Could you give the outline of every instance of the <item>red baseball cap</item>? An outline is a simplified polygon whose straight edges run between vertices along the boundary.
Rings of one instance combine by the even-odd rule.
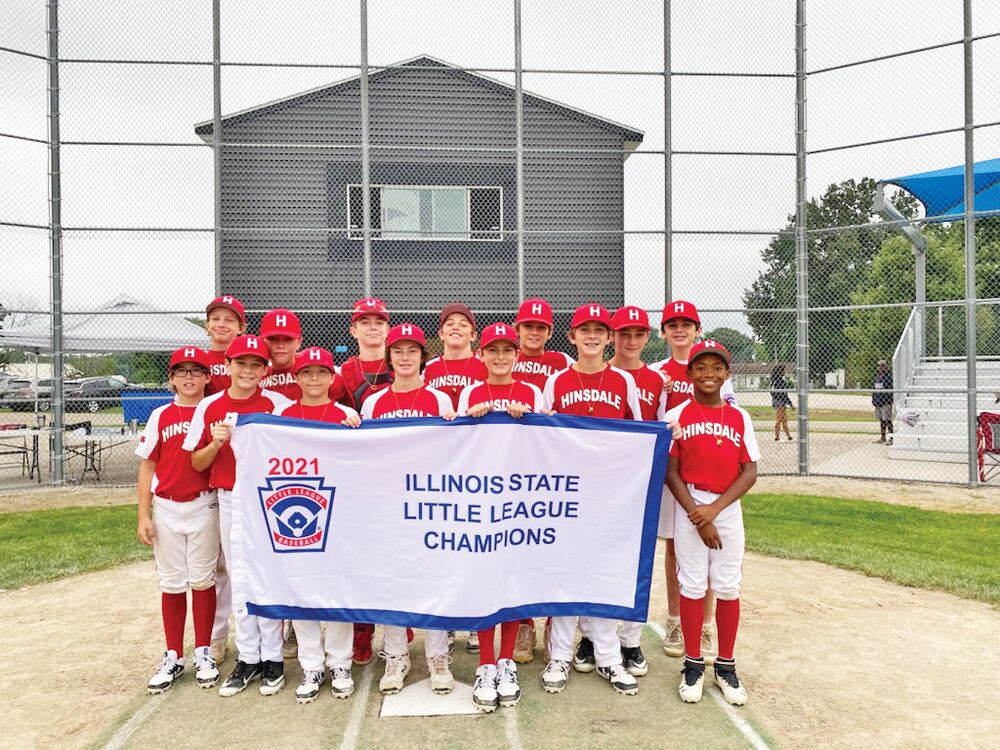
[[[626,306],[617,310],[612,317],[612,328],[616,331],[631,327],[650,328],[648,314],[644,309],[634,306]]]
[[[484,348],[495,341],[506,341],[511,343],[516,347],[520,346],[515,329],[510,326],[502,322],[498,322],[489,325],[484,328],[480,335],[480,349]]]
[[[234,359],[246,355],[251,355],[259,357],[267,362],[270,356],[269,348],[265,340],[257,336],[251,335],[244,335],[236,338],[228,347],[225,355],[226,359]]]
[[[335,372],[335,363],[333,355],[329,350],[321,347],[309,347],[298,353],[295,359],[292,369],[292,374],[295,375],[302,369],[311,365],[315,365],[327,368],[332,372]]]
[[[401,341],[411,341],[419,344],[422,348],[426,349],[426,341],[424,333],[420,327],[414,324],[408,323],[401,323],[391,328],[388,333],[386,343],[386,349]]]
[[[295,313],[285,308],[278,308],[268,312],[263,316],[260,328],[260,337],[265,338],[276,336],[285,336],[291,338],[301,338],[302,334],[300,321]]]
[[[596,303],[588,303],[577,308],[572,318],[570,326],[571,330],[589,322],[596,322],[606,326],[610,330],[612,327],[611,316],[607,309]]]
[[[667,303],[664,307],[661,322],[661,326],[668,321],[675,318],[684,318],[694,322],[700,326],[701,322],[697,309],[693,303],[682,300],[676,300]]]
[[[552,308],[549,302],[541,298],[532,298],[522,302],[518,310],[514,325],[516,326],[523,323],[532,322],[541,323],[553,328],[553,317]]]
[[[211,364],[207,353],[199,347],[182,347],[173,352],[170,359],[168,369],[171,370],[178,365],[189,363],[198,365],[208,371],[211,371]]]
[[[704,340],[694,345],[689,353],[688,364],[689,368],[698,356],[710,354],[714,354],[723,358],[728,366],[731,362],[731,356],[729,351],[719,342],[712,340]]]
[[[361,299],[354,303],[351,320],[352,323],[366,315],[375,315],[382,318],[389,323],[389,313],[386,304],[380,299],[370,297]]]
[[[474,331],[476,327],[476,322],[474,314],[470,308],[463,303],[455,302],[447,305],[441,310],[440,317],[440,321],[439,325],[443,326],[447,318],[452,314],[459,313],[465,316],[470,322]]]
[[[206,308],[206,315],[210,315],[212,310],[216,308],[221,307],[231,310],[236,314],[242,323],[245,323],[245,314],[243,302],[231,295],[225,294],[211,301]]]

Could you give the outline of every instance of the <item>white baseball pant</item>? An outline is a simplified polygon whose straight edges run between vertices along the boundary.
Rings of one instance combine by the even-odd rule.
[[[283,661],[282,648],[282,621],[278,619],[270,619],[248,614],[235,613],[236,633],[236,647],[239,660],[249,664],[256,664],[262,661]],[[226,558],[231,560],[232,491],[218,490],[220,526],[223,551]]]
[[[706,595],[709,579],[716,597],[721,600],[734,600],[740,597],[745,540],[741,502],[736,501],[721,512],[713,522],[718,531],[722,544],[722,549],[717,550],[707,547],[682,507],[677,503],[675,516],[674,545],[681,594],[688,599],[701,599]],[[688,484],[689,491],[697,504],[706,504],[713,502],[720,494],[699,490]]]
[[[664,484],[661,494],[661,500],[657,534],[658,537],[664,539],[672,539],[674,536],[675,514],[676,502],[668,487]]]
[[[217,603],[215,617],[213,623],[212,640],[227,640],[229,632],[229,619],[232,612],[232,593],[221,540],[216,553],[216,571],[215,575],[216,585],[216,597]]]
[[[601,618],[566,616],[552,617],[549,646],[550,658],[554,660],[572,661],[574,642],[578,622],[582,634],[593,642],[596,662],[598,666],[605,667],[622,663],[620,645],[617,633],[617,621]]]
[[[215,492],[206,492],[193,500],[180,502],[154,495],[152,521],[154,532],[153,553],[160,591],[171,594],[186,593],[189,589],[202,590],[210,588],[215,582],[215,571],[219,541],[219,524]]]
[[[383,651],[390,656],[399,657],[408,653],[408,644],[405,627],[387,625],[383,627],[384,632]],[[448,653],[448,642],[447,631],[441,630],[426,630],[424,643],[425,657],[430,658]]]
[[[323,671],[324,665],[331,669],[338,667],[350,669],[352,665],[353,649],[353,623],[331,622],[322,623],[318,621],[294,620],[293,625],[298,645],[298,659],[303,671]],[[325,635],[320,631],[325,625]]]

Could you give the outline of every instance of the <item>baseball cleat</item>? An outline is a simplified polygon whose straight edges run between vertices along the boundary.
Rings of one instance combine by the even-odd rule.
[[[734,660],[717,658],[714,667],[716,683],[721,690],[725,699],[731,704],[741,706],[746,704],[747,698],[747,692],[737,676]]]
[[[342,667],[334,667],[331,671],[331,692],[334,697],[340,699],[345,699],[350,697],[353,693],[355,689],[355,683],[350,668]]]
[[[293,658],[297,657],[298,651],[297,637],[291,620],[287,620],[283,622],[283,635],[282,654],[284,658]]]
[[[212,639],[210,647],[212,656],[217,665],[221,665],[225,663],[227,652],[227,647],[228,637]]]
[[[206,689],[214,687],[218,682],[220,678],[220,673],[212,656],[210,647],[200,647],[195,649],[194,666],[196,670],[196,681],[200,688]]]
[[[444,695],[449,693],[454,689],[455,681],[449,666],[452,658],[447,654],[443,654],[436,656],[427,658],[427,663],[430,674],[430,682],[432,691],[436,694]]]
[[[636,677],[645,676],[648,672],[649,667],[648,662],[644,656],[640,647],[622,647],[622,653],[623,663],[627,671],[632,675]]]
[[[518,628],[513,655],[513,660],[518,663],[529,663],[533,661],[536,642],[536,635],[534,621],[520,623]]]
[[[500,659],[497,665],[498,673],[496,690],[500,707],[511,707],[517,705],[521,697],[521,691],[519,686],[517,664],[511,659]]]
[[[447,638],[448,652],[451,653],[453,652],[455,637],[455,630],[449,630],[446,632]]]
[[[476,678],[473,687],[473,703],[478,712],[489,713],[495,711],[498,704],[497,681],[498,671],[496,665],[488,664],[477,667]]]
[[[665,654],[671,657],[681,657],[684,653],[683,633],[681,628],[680,619],[668,616],[666,621],[665,634],[662,647]]]
[[[385,660],[385,669],[384,674],[379,683],[379,689],[382,694],[393,694],[399,692],[403,687],[405,679],[411,668],[409,655],[405,654],[401,656],[391,656],[383,652],[378,655]]]
[[[277,694],[284,687],[284,666],[282,661],[264,661],[262,664],[261,682],[259,688],[260,694],[266,696]]]
[[[628,672],[622,664],[615,664],[607,667],[597,667],[597,672],[600,676],[609,681],[617,693],[624,695],[637,695],[639,688],[635,677]]]
[[[541,678],[544,690],[549,693],[559,693],[563,691],[567,684],[570,671],[570,667],[569,662],[554,659],[549,661],[545,671],[542,673]]]
[[[322,685],[325,680],[325,672],[321,670],[309,670],[304,672],[302,679],[295,692],[297,702],[301,704],[305,704],[313,702],[318,696]]]
[[[468,653],[478,654],[480,650],[478,636],[478,632],[474,631],[471,631],[466,644],[466,649]]]
[[[172,650],[167,650],[155,673],[148,683],[147,688],[149,695],[161,694],[170,688],[176,678],[183,674],[185,667],[182,658],[178,659],[176,652]]]
[[[578,672],[583,673],[593,672],[596,667],[596,662],[593,643],[590,639],[583,637],[580,641],[573,659],[573,669]]]
[[[703,691],[705,664],[702,658],[695,659],[685,656],[684,665],[681,671],[682,679],[678,688],[680,697],[683,702],[696,703],[701,700]]]
[[[368,624],[354,624],[353,653],[353,662],[360,666],[366,665],[372,661],[373,656],[372,643],[372,639],[374,631],[374,625]]]
[[[238,659],[236,665],[230,675],[219,689],[219,695],[222,697],[231,697],[243,691],[251,681],[260,677],[262,668],[260,664],[249,664]]]
[[[706,625],[702,630],[701,639],[701,655],[704,660],[706,666],[712,666],[717,656],[717,650],[714,637],[710,626]]]

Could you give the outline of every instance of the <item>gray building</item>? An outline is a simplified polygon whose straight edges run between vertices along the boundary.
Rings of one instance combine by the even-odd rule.
[[[477,309],[511,309],[517,306],[516,246],[515,113],[513,87],[485,76],[466,72],[434,58],[424,56],[369,74],[373,291],[396,309],[432,309],[459,298]],[[362,255],[360,79],[356,77],[224,116],[222,166],[222,287],[257,309],[283,304],[296,309],[348,308],[362,293]],[[643,139],[640,131],[527,92],[523,96],[525,157],[525,267],[527,295],[544,295],[560,308],[594,300],[613,307],[623,303],[624,285],[624,161]],[[213,141],[212,121],[196,125],[196,133],[207,142]]]

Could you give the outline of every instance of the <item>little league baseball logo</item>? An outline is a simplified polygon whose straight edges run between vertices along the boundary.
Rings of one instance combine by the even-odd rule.
[[[326,545],[335,488],[324,485],[325,477],[268,477],[266,486],[258,487],[261,506],[274,552],[323,552]]]

